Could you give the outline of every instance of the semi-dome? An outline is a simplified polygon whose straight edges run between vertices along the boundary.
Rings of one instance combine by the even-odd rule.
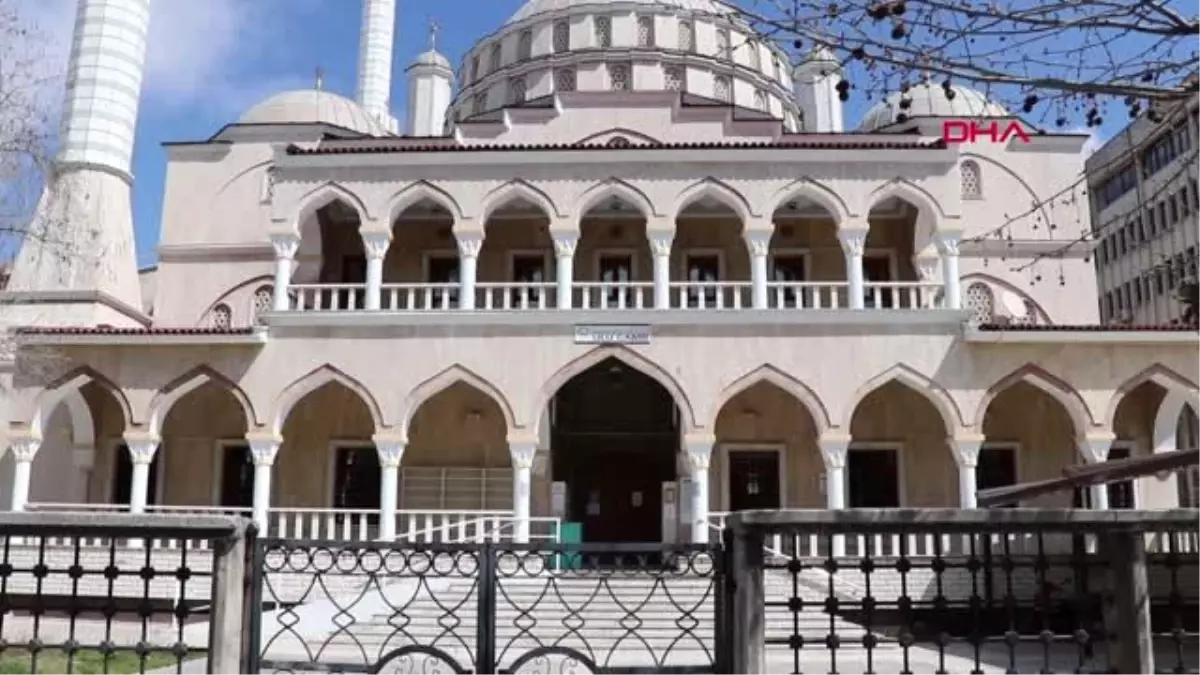
[[[896,123],[902,113],[906,118],[923,117],[961,117],[965,118],[992,117],[1006,117],[1010,114],[1001,106],[991,101],[982,93],[974,89],[959,85],[950,86],[955,95],[950,99],[940,83],[923,82],[909,88],[907,92],[895,92],[869,110],[860,125],[860,130],[871,131]],[[906,109],[901,107],[902,98],[911,102]]]
[[[275,94],[252,107],[239,119],[239,123],[250,124],[323,123],[370,135],[388,135],[387,130],[358,103],[340,95],[316,89],[287,91]]]
[[[434,49],[430,49],[420,54],[416,57],[411,65],[416,66],[434,66],[453,70],[452,65],[447,57]]]
[[[507,20],[506,25],[523,21],[537,15],[585,7],[593,7],[603,10],[607,6],[615,4],[638,5],[651,5],[657,8],[671,8],[713,14],[730,14],[732,9],[723,3],[715,0],[619,0],[615,2],[611,0],[528,0]]]

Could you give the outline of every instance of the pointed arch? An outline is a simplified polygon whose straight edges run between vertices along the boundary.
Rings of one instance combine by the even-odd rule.
[[[1026,364],[1003,378],[989,388],[981,400],[973,421],[974,426],[981,429],[988,409],[997,395],[1020,382],[1025,382],[1034,386],[1051,396],[1062,405],[1071,420],[1077,435],[1084,435],[1094,423],[1094,418],[1088,406],[1080,394],[1062,379],[1034,364]]]
[[[655,380],[669,392],[679,409],[684,429],[697,427],[697,419],[691,403],[681,386],[668,371],[644,356],[627,347],[618,345],[604,345],[593,349],[563,365],[541,387],[530,411],[532,416],[537,414],[540,426],[541,413],[563,386],[576,376],[609,358],[615,358],[631,368]],[[540,433],[540,428],[534,431]]]
[[[1014,284],[994,275],[980,272],[972,272],[960,276],[962,288],[967,288],[970,281],[982,281],[996,288],[1013,294],[1021,298],[1029,307],[1035,311],[1039,322],[1045,324],[1049,321],[1049,315],[1038,301],[1029,294]]]
[[[151,399],[146,416],[148,433],[161,436],[162,426],[170,411],[178,401],[197,389],[210,382],[217,384],[230,393],[237,401],[243,412],[247,428],[252,428],[259,423],[251,402],[243,390],[229,378],[207,365],[199,365],[166,385]]]
[[[867,198],[864,213],[868,213],[882,201],[892,197],[898,198],[916,207],[919,213],[918,222],[928,222],[937,229],[936,225],[947,216],[939,201],[923,188],[903,179],[898,178],[876,188]]]
[[[38,437],[42,436],[45,423],[58,405],[73,395],[81,393],[81,388],[90,382],[94,382],[112,396],[117,403],[121,414],[123,429],[127,429],[133,425],[135,417],[129,400],[119,386],[97,370],[89,366],[80,366],[55,380],[36,396],[32,417],[28,422],[31,432]]]
[[[657,214],[652,202],[641,190],[618,178],[613,177],[604,181],[594,184],[585,190],[576,201],[573,211],[577,218],[581,218],[592,208],[605,199],[612,197],[617,197],[637,208],[643,217],[648,219]]]
[[[695,201],[706,197],[715,199],[734,211],[744,226],[750,221],[752,214],[752,209],[743,195],[725,183],[715,178],[708,177],[693,184],[681,191],[675,202],[672,215],[674,219],[678,219],[682,211]]]
[[[347,188],[333,181],[329,181],[313,189],[296,201],[298,205],[294,221],[295,227],[299,228],[306,217],[336,201],[341,201],[355,209],[361,223],[374,219],[363,201],[357,195]]]
[[[406,397],[402,419],[403,428],[407,430],[412,419],[421,406],[432,398],[455,384],[462,383],[468,385],[484,394],[498,406],[504,418],[507,430],[511,432],[518,425],[511,405],[506,396],[493,384],[460,364],[454,364],[416,386]]]
[[[776,212],[787,203],[799,198],[803,198],[819,205],[829,213],[836,224],[848,222],[851,216],[849,208],[839,195],[834,191],[820,182],[807,178],[801,178],[779,189],[773,196],[770,202],[771,206],[769,213],[773,217]]]
[[[1160,363],[1155,363],[1132,377],[1118,387],[1108,405],[1105,416],[1105,423],[1107,428],[1112,428],[1121,403],[1128,394],[1138,387],[1147,382],[1153,382],[1163,388],[1168,394],[1175,393],[1182,395],[1185,401],[1197,399],[1198,394],[1197,385],[1186,378]]]
[[[425,180],[418,180],[397,191],[388,201],[387,211],[389,224],[393,223],[407,209],[423,200],[428,200],[436,203],[443,207],[457,222],[464,218],[461,207],[458,202],[450,193],[438,186]]]
[[[559,212],[553,201],[545,192],[522,179],[514,179],[495,188],[484,196],[480,210],[481,222],[485,224],[495,211],[509,202],[519,198],[536,205],[552,220],[558,216]]]
[[[929,401],[938,411],[944,422],[948,436],[955,436],[962,425],[961,414],[953,399],[945,389],[930,378],[904,363],[899,363],[873,377],[857,389],[847,405],[843,409],[843,428],[849,431],[855,413],[860,404],[872,393],[890,382],[895,381],[911,389]]]
[[[72,426],[72,441],[74,445],[95,447],[95,427],[94,418],[90,408],[79,389],[67,394],[59,404],[67,406]]]
[[[1176,389],[1169,391],[1160,404],[1155,416],[1152,442],[1152,453],[1160,453],[1178,449],[1179,441],[1178,430],[1181,416],[1189,409],[1194,416],[1200,411],[1200,406],[1194,393],[1186,394]]]
[[[276,398],[272,406],[272,411],[268,422],[272,432],[278,435],[282,434],[283,426],[289,414],[296,404],[306,396],[327,384],[336,382],[353,391],[366,404],[377,431],[385,426],[385,419],[377,402],[366,387],[361,382],[330,364],[325,364],[313,370],[286,386]]]
[[[711,428],[716,428],[716,421],[725,405],[735,397],[759,383],[770,383],[797,399],[813,419],[818,434],[824,433],[831,425],[830,417],[827,409],[818,396],[804,383],[768,364],[764,364],[740,377],[720,392],[711,412]]]

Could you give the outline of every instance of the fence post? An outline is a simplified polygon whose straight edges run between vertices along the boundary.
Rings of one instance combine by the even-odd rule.
[[[242,672],[244,603],[247,545],[245,520],[242,526],[229,536],[213,540],[213,565],[209,635],[208,672],[221,673]]]
[[[1150,598],[1147,575],[1145,541],[1141,532],[1129,528],[1105,532],[1100,538],[1108,565],[1111,600],[1105,607],[1105,625],[1109,655],[1109,666],[1114,672],[1131,673],[1155,673],[1150,617]]]
[[[726,540],[731,543],[731,565],[728,574],[728,581],[733,590],[732,615],[729,624],[732,647],[730,657],[731,672],[749,674],[766,673],[765,654],[765,618],[763,532],[735,522]]]

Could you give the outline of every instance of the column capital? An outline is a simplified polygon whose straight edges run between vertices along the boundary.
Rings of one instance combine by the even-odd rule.
[[[520,439],[509,439],[508,443],[512,464],[514,469],[527,469],[532,470],[537,454],[537,440],[522,438]]]
[[[255,466],[272,466],[282,442],[281,438],[272,434],[256,434],[252,433],[246,435],[246,440],[249,446]]]
[[[839,469],[844,469],[849,447],[853,438],[847,434],[823,434],[818,439],[818,444],[826,470]]]
[[[746,229],[744,232],[744,239],[751,256],[760,257],[768,256],[770,241],[773,235],[773,230],[755,229]]]
[[[38,451],[42,442],[40,437],[32,434],[9,437],[9,446],[16,461],[25,463],[32,462]]]
[[[700,472],[707,471],[710,466],[712,452],[716,441],[715,436],[708,434],[686,434],[683,439],[683,458],[690,472]]]
[[[402,458],[406,448],[407,442],[403,439],[397,436],[376,434],[372,439],[376,447],[377,453],[381,467],[386,468],[397,468],[401,465]]]
[[[276,259],[284,259],[289,260],[294,259],[300,244],[300,237],[295,231],[277,231],[270,233],[270,241],[275,253]]]
[[[973,468],[977,466],[979,454],[986,439],[983,435],[963,435],[948,438],[947,441],[952,451],[954,460],[958,466],[965,468]]]
[[[381,259],[385,256],[392,240],[392,231],[388,229],[373,227],[368,229],[366,228],[360,230],[360,235],[364,245],[364,251],[368,259]]]
[[[935,256],[919,255],[913,257],[912,261],[915,269],[920,280],[927,282],[932,282],[936,280],[937,274],[940,267],[939,258]]]
[[[460,257],[474,258],[478,256],[483,244],[484,238],[484,232],[472,230],[470,231],[458,231],[454,232]]]
[[[959,256],[959,246],[963,237],[963,232],[960,230],[940,230],[935,233],[934,240],[938,250],[943,255]]]
[[[1078,451],[1087,463],[1098,463],[1106,461],[1116,436],[1111,432],[1097,431],[1080,435],[1077,438]]]
[[[130,454],[132,463],[149,465],[153,460],[161,442],[161,437],[143,432],[126,432],[123,439]]]
[[[842,246],[843,250],[846,254],[861,256],[865,250],[865,246],[869,230],[866,226],[853,225],[838,228],[838,238]]]
[[[552,230],[550,233],[557,258],[562,258],[566,257],[573,258],[576,250],[580,234],[577,230]]]
[[[669,256],[673,245],[673,240],[675,236],[675,231],[673,230],[648,230],[646,235],[652,254],[657,257],[665,256]]]

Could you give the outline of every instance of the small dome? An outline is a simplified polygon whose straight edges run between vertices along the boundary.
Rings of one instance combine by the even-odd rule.
[[[895,92],[869,110],[858,128],[863,131],[873,131],[897,122],[897,117],[903,113],[907,118],[922,117],[948,117],[953,118],[1006,117],[1010,114],[1001,106],[991,101],[981,92],[965,86],[952,85],[953,99],[948,98],[941,85],[929,82],[923,82],[909,88],[908,93]],[[908,98],[911,102],[907,109],[901,109],[900,104],[902,98]]]
[[[603,11],[605,5],[611,4],[611,0],[528,0],[508,20],[506,24],[516,23],[544,13],[557,12],[583,6],[596,6]],[[672,8],[703,13],[722,15],[731,14],[731,9],[722,2],[715,0],[621,0],[623,4],[652,6],[656,8]]]
[[[435,66],[448,69],[453,69],[449,59],[439,52],[433,49],[430,49],[418,55],[410,66]]]
[[[388,131],[357,102],[336,94],[316,89],[287,91],[273,95],[252,107],[239,119],[239,123],[250,124],[324,123],[365,134],[379,136],[388,135]]]

